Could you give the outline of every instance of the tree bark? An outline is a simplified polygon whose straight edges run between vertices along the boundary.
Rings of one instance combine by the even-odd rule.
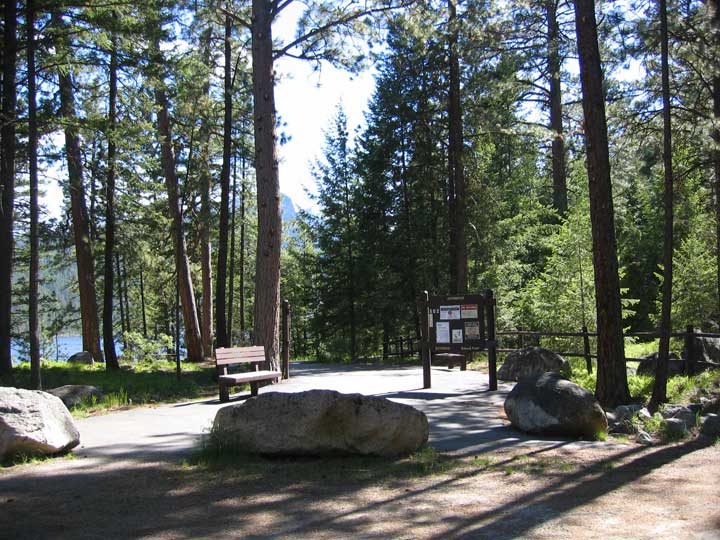
[[[278,166],[276,151],[274,83],[271,2],[267,0],[252,0],[252,47],[255,159],[257,188],[258,230],[256,264],[254,326],[254,343],[265,347],[269,365],[272,369],[279,369],[280,258],[282,224],[280,210],[280,199]]]
[[[145,298],[144,279],[143,274],[142,263],[139,271],[140,285],[140,289],[141,311],[142,319],[143,337],[147,340],[147,320],[146,311]]]
[[[594,274],[596,298],[598,343],[597,348],[598,362],[596,396],[603,407],[612,407],[629,402],[622,329],[622,319],[610,167],[602,72],[597,36],[594,0],[575,0],[576,32],[580,63],[590,201]]]
[[[121,278],[120,280],[121,272],[120,257],[117,249],[114,254],[115,260],[115,267],[117,278],[117,289],[118,303],[120,311],[121,326],[122,340],[124,349],[127,349],[127,343],[126,332],[129,332],[129,324],[126,324],[125,312],[123,298],[123,286]]]
[[[650,402],[652,410],[662,403],[667,402],[667,386],[669,347],[671,328],[671,315],[673,272],[673,250],[674,246],[673,229],[673,172],[669,62],[668,26],[667,15],[667,0],[659,0],[661,45],[661,75],[663,114],[664,213],[663,279],[663,290],[661,311],[659,353],[656,366],[653,390]]]
[[[246,324],[245,323],[245,265],[246,239],[246,224],[245,220],[246,216],[246,179],[247,167],[245,158],[243,157],[241,163],[241,193],[240,234],[240,244],[239,279],[240,277],[239,290],[240,331],[241,339],[245,339]]]
[[[185,329],[185,343],[187,351],[187,360],[195,362],[203,361],[203,350],[198,318],[183,228],[183,214],[180,202],[180,195],[175,166],[175,158],[172,141],[168,100],[164,90],[158,84],[154,91],[157,108],[157,131],[161,149],[161,160],[168,198],[170,216],[172,221],[171,230],[174,246],[174,254],[176,270],[178,274],[178,285],[182,308],[183,321]],[[159,44],[155,42],[155,51],[159,54]]]
[[[17,23],[16,2],[7,0],[4,4],[3,16],[4,22],[2,57],[3,61],[2,80],[2,113],[0,117],[1,154],[0,159],[0,187],[2,198],[0,212],[0,251],[3,255],[0,259],[0,382],[11,382],[12,374],[11,340],[12,278],[14,243],[13,232],[15,176],[15,166],[16,78],[16,62],[17,46],[16,29]]]
[[[234,306],[234,284],[236,251],[236,209],[237,187],[237,156],[234,154],[233,159],[232,190],[230,224],[230,247],[228,275],[228,295],[227,338],[229,343],[232,343],[233,318]]]
[[[221,188],[217,269],[216,290],[216,308],[217,342],[219,347],[229,347],[227,327],[226,311],[228,239],[229,217],[228,207],[229,203],[232,130],[232,56],[231,39],[232,23],[230,15],[226,15],[225,19],[224,50],[224,112],[223,135],[223,155],[220,180]]]
[[[557,19],[557,0],[546,0],[546,14],[548,29],[548,64],[550,115],[550,127],[553,137],[551,151],[553,187],[553,206],[560,216],[564,217],[567,212],[567,189],[563,124],[562,111],[562,92],[560,75],[561,71],[561,59],[559,49],[559,29]]]
[[[37,117],[35,52],[36,48],[35,35],[35,0],[28,0],[26,6],[27,48],[28,122],[28,160],[30,191],[30,256],[29,279],[29,335],[31,374],[31,387],[38,390],[42,389],[40,350],[39,299],[39,236],[38,232],[39,218],[39,186],[37,160],[38,140]]]
[[[117,47],[114,35],[111,39],[111,46],[109,72],[108,127],[107,138],[107,167],[105,187],[106,208],[105,217],[104,276],[103,315],[103,345],[105,354],[107,370],[119,370],[118,358],[115,347],[113,321],[113,311],[114,278],[113,265],[115,246],[115,212],[114,208],[116,152],[116,145],[115,141],[117,124]]]
[[[95,280],[95,271],[90,238],[89,218],[85,198],[80,143],[76,124],[77,120],[75,112],[73,84],[69,72],[65,69],[59,69],[58,76],[61,105],[61,115],[63,119],[70,195],[79,289],[83,345],[83,349],[91,353],[95,361],[103,361],[100,345],[100,335]],[[63,53],[69,54],[69,48],[66,42],[59,45]]]
[[[716,62],[712,69],[713,115],[714,124],[712,134],[714,145],[712,156],[714,176],[716,231],[717,284],[718,304],[717,308],[720,312],[720,69]],[[712,41],[716,51],[720,50],[720,0],[708,0],[711,30],[713,35]]]
[[[463,125],[461,105],[461,91],[458,46],[459,33],[456,4],[456,0],[448,0],[448,32],[449,85],[448,108],[449,138],[448,151],[448,179],[450,266],[451,293],[455,294],[467,292],[467,253],[465,229],[466,227],[465,180],[463,160]]]
[[[200,225],[201,249],[201,279],[202,283],[201,332],[203,351],[203,356],[210,359],[213,355],[213,298],[212,275],[212,254],[210,233],[211,219],[210,199],[211,185],[209,151],[210,127],[210,119],[203,113],[199,135],[201,150],[201,161],[199,173],[201,196]],[[211,59],[211,44],[212,34],[209,27],[204,33],[201,40],[204,51],[204,61],[209,67]],[[203,97],[209,97],[210,90],[209,69],[203,90]]]

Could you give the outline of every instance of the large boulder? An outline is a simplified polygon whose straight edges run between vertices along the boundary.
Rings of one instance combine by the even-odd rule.
[[[546,373],[521,379],[509,394],[504,405],[505,412],[514,427],[525,432],[541,435],[562,435],[594,439],[608,430],[607,418],[601,406],[589,391],[555,373]]]
[[[80,435],[67,408],[59,398],[45,392],[4,387],[0,387],[0,459],[17,454],[32,455],[50,455],[66,451],[78,445]]]
[[[81,351],[70,356],[67,361],[69,363],[85,364],[94,365],[94,360],[91,352],[85,351]]]
[[[700,433],[709,437],[716,438],[720,437],[720,415],[714,414],[709,414],[701,418]]]
[[[385,398],[355,394],[344,394],[328,390],[312,390],[298,393],[267,392],[241,403],[219,409],[214,421],[213,436],[219,445],[232,447],[243,452],[273,455],[308,455],[353,454],[388,456],[408,454],[418,449],[427,442],[429,430],[426,415],[410,406],[393,402]]]
[[[103,396],[102,392],[98,387],[87,385],[65,385],[57,388],[46,390],[46,392],[60,398],[67,408],[78,406],[83,400],[89,400],[95,397],[95,399],[99,401]]]
[[[642,358],[641,358],[636,371],[636,375],[654,376],[658,359],[659,352],[655,352]],[[673,376],[685,374],[686,369],[684,360],[679,359],[674,352],[670,352],[668,359],[668,369],[667,376]]]
[[[500,380],[513,381],[519,381],[521,378],[541,374],[547,372],[554,372],[567,377],[571,377],[571,367],[568,361],[561,356],[549,350],[539,347],[527,347],[509,353],[499,370],[497,375]]]

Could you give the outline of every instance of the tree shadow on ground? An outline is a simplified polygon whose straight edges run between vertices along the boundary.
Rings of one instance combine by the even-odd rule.
[[[548,448],[519,453],[491,465],[470,465],[455,458],[446,458],[439,469],[426,469],[427,463],[361,458],[297,459],[269,460],[258,458],[239,458],[231,465],[217,469],[166,463],[136,463],[90,460],[85,465],[81,459],[10,470],[0,474],[0,537],[29,539],[136,538],[186,539],[195,538],[242,538],[248,540],[278,538],[353,538],[374,539],[397,538],[481,538],[506,539],[526,537],[532,530],[632,483],[641,481],[649,473],[710,445],[712,441],[702,440],[651,450],[635,446],[611,455],[617,466],[609,467],[607,461],[593,462],[570,473],[552,475],[542,490],[528,490],[509,500],[475,511],[446,503],[456,493],[460,496],[469,483],[481,491],[494,473],[494,483],[502,482],[500,470],[522,458],[541,455]],[[510,476],[507,483],[518,481]]]

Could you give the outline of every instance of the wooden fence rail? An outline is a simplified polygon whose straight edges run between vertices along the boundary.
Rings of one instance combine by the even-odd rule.
[[[583,352],[558,352],[557,354],[566,357],[581,357],[586,359],[586,368],[588,373],[592,373],[592,359],[598,356],[591,353],[589,337],[597,337],[597,332],[590,332],[584,326],[580,332],[556,332],[528,331],[523,329],[499,331],[495,334],[499,337],[506,336],[519,336],[520,349],[524,347],[523,337],[583,337]],[[695,373],[697,365],[701,364],[716,368],[720,366],[714,363],[702,362],[697,359],[696,339],[704,337],[713,338],[720,338],[720,333],[695,332],[693,326],[689,325],[684,332],[671,332],[669,337],[683,337],[686,356],[687,365],[689,373]],[[662,334],[658,331],[649,331],[647,332],[632,332],[624,333],[624,337],[658,338]],[[497,348],[498,352],[509,353],[519,349]],[[626,361],[636,361],[641,360],[634,358],[626,358]]]

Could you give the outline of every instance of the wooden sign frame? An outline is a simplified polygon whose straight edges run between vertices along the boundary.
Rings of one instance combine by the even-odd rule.
[[[497,390],[496,360],[495,311],[495,299],[492,291],[488,289],[484,294],[436,295],[430,296],[426,291],[418,300],[417,306],[421,321],[421,349],[423,361],[423,370],[424,388],[431,388],[431,359],[433,354],[451,354],[460,355],[487,350],[489,362],[489,381],[491,390]]]

